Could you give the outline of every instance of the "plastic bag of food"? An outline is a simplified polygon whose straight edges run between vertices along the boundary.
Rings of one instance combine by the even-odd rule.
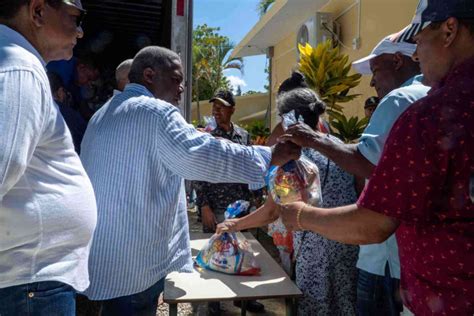
[[[272,166],[267,173],[266,179],[268,190],[276,204],[286,204],[294,202],[301,201],[314,206],[321,206],[322,200],[319,171],[318,167],[311,161],[307,157],[302,155],[298,160],[291,161],[280,167],[276,166]],[[293,238],[292,233],[287,230],[279,217],[277,220],[269,225],[268,233],[273,239],[275,244],[280,251],[291,253],[293,249]],[[284,130],[291,125],[301,121],[301,119],[295,117],[294,110],[283,115],[282,125]]]
[[[318,167],[305,156],[301,156],[299,160],[293,160],[280,167],[276,166],[272,166],[267,173],[266,179],[268,190],[277,204],[286,204],[299,201],[303,201],[309,204],[316,206],[321,205],[321,193]],[[296,117],[295,111],[291,111],[282,115],[282,126],[285,131],[291,125],[302,121],[301,117]]]
[[[259,275],[261,270],[257,263],[249,242],[239,233],[227,233],[227,232],[220,235],[213,235],[205,246],[198,254],[195,261],[200,267],[228,274],[239,275]]]
[[[309,204],[316,206],[321,205],[321,193],[318,167],[305,156],[301,156],[297,161],[291,161],[280,167],[276,166],[272,166],[269,170],[267,176],[267,183],[268,189],[274,200],[277,204],[286,204],[299,201],[303,201]]]
[[[208,242],[198,254],[195,261],[200,267],[228,274],[241,275],[258,275],[260,272],[260,268],[257,263],[250,244],[241,233],[226,233],[212,236]],[[238,200],[227,207],[225,214],[226,219],[238,218],[246,214],[250,204],[248,201]]]

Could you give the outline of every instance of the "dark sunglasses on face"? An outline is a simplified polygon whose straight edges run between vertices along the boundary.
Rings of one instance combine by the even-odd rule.
[[[86,15],[86,11],[80,11],[80,13],[76,18],[75,22],[77,27],[81,27],[83,22]]]
[[[75,23],[77,28],[81,27],[83,22],[86,15],[86,11],[84,10],[79,9],[75,6],[70,4],[64,3],[66,6],[70,6],[75,8],[79,10],[79,15],[75,15],[69,14],[75,18]]]

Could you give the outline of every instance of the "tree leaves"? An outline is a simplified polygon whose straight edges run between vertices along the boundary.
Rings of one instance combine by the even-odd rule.
[[[299,70],[303,73],[309,86],[319,94],[328,107],[327,111],[331,125],[338,130],[337,135],[344,141],[351,141],[358,138],[367,124],[364,119],[359,120],[355,116],[348,119],[343,115],[343,108],[340,104],[354,100],[360,94],[349,94],[349,91],[360,83],[361,75],[357,74],[349,75],[351,68],[348,55],[340,53],[339,47],[334,47],[332,41],[329,40],[319,44],[314,49],[308,42],[304,46],[299,44],[298,48],[300,52]]]
[[[211,99],[216,90],[221,89],[229,89],[230,85],[223,72],[226,69],[239,69],[242,73],[244,67],[242,58],[237,58],[229,59],[229,52],[233,49],[234,45],[230,41],[228,37],[219,34],[220,28],[212,27],[205,24],[196,27],[193,33],[193,47],[192,51],[193,55],[193,101]]]

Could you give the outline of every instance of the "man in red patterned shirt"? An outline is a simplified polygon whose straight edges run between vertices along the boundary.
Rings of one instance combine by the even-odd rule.
[[[300,202],[282,207],[282,216],[285,223],[291,229],[308,229],[340,242],[359,244],[380,243],[395,231],[398,240],[402,274],[402,294],[405,305],[416,315],[474,315],[474,207],[470,189],[474,184],[474,56],[474,0],[421,0],[413,24],[402,33],[399,40],[408,41],[414,40],[418,46],[413,58],[418,60],[426,81],[432,88],[428,96],[414,103],[396,122],[386,143],[381,159],[357,204],[333,209],[315,208]],[[311,147],[311,139],[295,128],[283,136],[281,140],[290,140],[303,147]]]

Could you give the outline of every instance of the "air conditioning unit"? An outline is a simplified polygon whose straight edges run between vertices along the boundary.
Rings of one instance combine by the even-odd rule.
[[[312,47],[316,47],[320,43],[325,41],[331,38],[336,45],[339,41],[340,27],[338,24],[334,22],[331,13],[323,12],[316,12],[316,14],[314,15],[301,25],[298,31],[297,36],[297,45],[300,44],[304,45],[308,42]]]

